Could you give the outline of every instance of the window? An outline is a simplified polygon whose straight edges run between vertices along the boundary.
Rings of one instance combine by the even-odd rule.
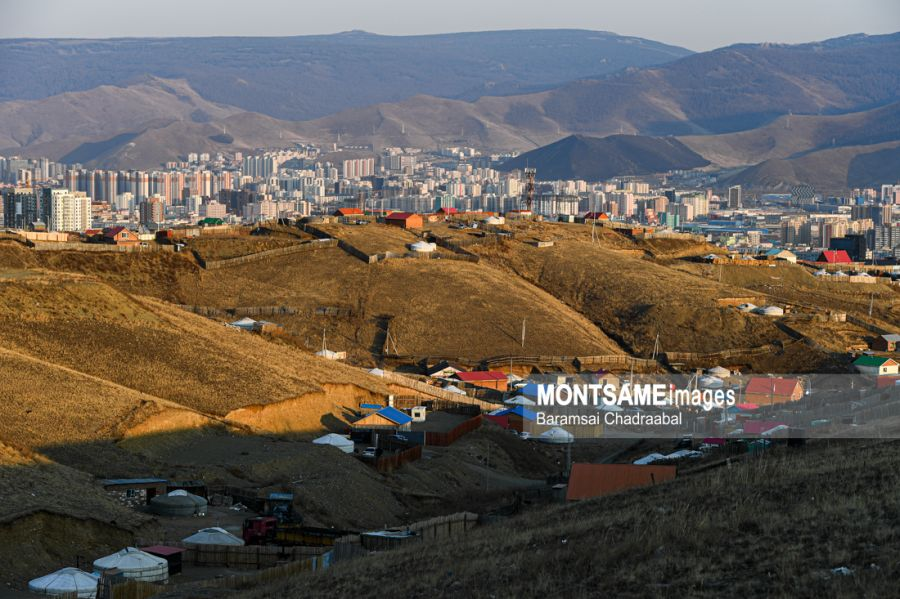
[[[139,496],[140,491],[136,489],[127,489],[125,495],[126,498],[129,499],[135,498]]]

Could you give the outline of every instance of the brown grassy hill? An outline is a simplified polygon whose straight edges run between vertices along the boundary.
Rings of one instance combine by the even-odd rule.
[[[853,187],[876,185],[894,174],[890,166],[900,164],[898,153],[900,142],[893,141],[880,144],[827,148],[789,158],[775,158],[767,160],[743,170],[724,180],[729,184],[739,184],[747,187],[787,193],[795,185],[808,184],[820,191],[828,193],[841,193]]]
[[[788,158],[812,151],[835,147],[869,145],[896,140],[900,135],[900,102],[868,110],[836,115],[799,115],[783,116],[762,127],[745,131],[716,135],[680,137],[680,141],[716,164],[725,167],[734,167],[757,163],[772,159]]]
[[[313,351],[320,349],[323,329],[327,330],[329,349],[349,351],[358,359],[371,361],[382,323],[390,320],[392,345],[401,354],[458,356],[478,359],[517,352],[557,355],[619,353],[618,346],[582,316],[535,286],[489,265],[446,260],[397,259],[369,266],[336,248],[317,250],[214,271],[203,271],[182,255],[89,255],[72,252],[32,252],[8,244],[0,260],[14,267],[40,267],[95,275],[128,292],[158,297],[170,302],[218,307],[285,305],[299,310],[297,317],[266,317],[282,323],[294,334],[293,341]],[[314,313],[319,306],[335,306],[353,310],[355,315],[345,318],[317,317]],[[233,337],[210,325],[217,344]],[[527,319],[526,347],[520,345],[522,319]],[[178,355],[178,348],[163,339],[155,341]],[[198,322],[198,317],[182,317],[177,323]],[[147,309],[158,315],[161,311],[145,301]]]
[[[719,307],[714,300],[725,297],[742,297],[747,291],[679,272],[646,258],[590,242],[589,227],[581,230],[581,238],[561,239],[551,248],[536,248],[515,240],[492,247],[476,248],[479,254],[543,288],[589,318],[635,353],[650,356],[658,332],[662,351],[708,352],[734,348],[758,346],[785,337],[772,323],[764,319],[741,314],[732,308]]]
[[[375,597],[382,593],[371,580],[391,580],[393,592],[409,597],[597,597],[808,597],[893,596],[898,573],[895,514],[900,510],[900,479],[894,467],[898,444],[873,441],[851,445],[844,444],[808,449],[800,455],[779,450],[763,457],[652,487],[532,512],[481,528],[456,541],[420,544],[338,564],[324,573],[304,576],[245,592],[242,596],[258,599],[296,595],[326,595],[336,597]],[[834,575],[832,568],[849,567],[853,576]],[[397,576],[397,572],[414,572],[416,576]]]

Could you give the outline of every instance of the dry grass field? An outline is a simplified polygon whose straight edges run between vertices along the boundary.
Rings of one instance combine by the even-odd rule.
[[[491,263],[508,270],[546,290],[575,310],[587,316],[608,334],[620,340],[623,346],[633,353],[644,356],[651,355],[658,332],[662,351],[709,352],[735,348],[759,346],[786,337],[772,323],[764,319],[743,315],[733,309],[718,306],[715,299],[747,295],[745,290],[674,270],[649,259],[590,242],[589,238],[559,240],[552,247],[538,248],[513,240],[491,246],[477,247],[473,250]]]
[[[201,237],[190,239],[187,244],[189,248],[195,251],[205,260],[222,260],[289,246],[297,244],[300,240],[287,238],[271,238],[263,236],[237,236],[233,237]]]
[[[371,393],[387,393],[381,381],[341,364],[330,363],[289,347],[275,345],[255,335],[228,328],[202,317],[187,313],[155,300],[134,298],[96,281],[84,280],[52,284],[44,282],[0,284],[0,336],[5,346],[35,357],[203,412],[224,416],[236,409],[254,405],[264,405],[320,391],[325,383],[355,385]]]
[[[375,223],[364,225],[348,225],[333,223],[317,224],[316,227],[326,232],[334,238],[343,240],[369,255],[380,254],[387,252],[404,253],[409,251],[408,245],[420,239],[417,235],[410,231],[405,230],[398,227]]]
[[[321,574],[303,576],[242,594],[255,599],[291,596],[376,597],[383,593],[373,580],[391,580],[392,592],[408,597],[591,597],[602,596],[629,597],[882,597],[895,596],[900,546],[896,517],[900,509],[900,478],[895,467],[897,443],[875,441],[775,451],[762,457],[652,487],[532,512],[473,531],[458,541],[420,544],[342,563]],[[831,571],[842,566],[853,572],[848,577]],[[396,576],[396,572],[415,572],[414,576]]]

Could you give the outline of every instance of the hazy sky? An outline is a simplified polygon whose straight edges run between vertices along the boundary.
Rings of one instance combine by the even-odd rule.
[[[739,42],[792,42],[812,41],[854,33],[876,34],[900,31],[900,0],[455,0],[317,0],[313,2],[292,0],[0,0],[0,37],[123,37],[132,36],[295,35],[329,33],[357,29],[393,35],[522,28],[579,28],[603,30],[653,39],[699,51]]]

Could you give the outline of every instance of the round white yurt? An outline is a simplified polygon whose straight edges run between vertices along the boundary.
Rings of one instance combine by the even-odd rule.
[[[353,453],[354,449],[354,442],[346,437],[333,433],[329,433],[312,441],[313,443],[319,445],[329,445],[337,448],[346,453]]]
[[[743,303],[739,305],[738,304],[737,308],[739,311],[746,312],[750,312],[756,309],[757,307],[755,304],[751,303]]]
[[[120,570],[125,578],[149,582],[160,582],[168,579],[168,562],[164,559],[142,551],[134,547],[127,547],[118,552],[98,559],[93,562],[94,569],[100,573],[114,569]]]
[[[708,375],[704,375],[699,378],[698,385],[701,387],[709,389],[721,389],[725,383],[721,379],[715,376]]]
[[[720,366],[716,366],[707,370],[706,373],[709,375],[720,378],[725,378],[731,375],[730,370]]]
[[[89,598],[96,598],[99,577],[95,575],[73,567],[66,567],[50,574],[31,580],[28,585],[29,592],[51,596],[60,596],[64,595],[68,597]]]
[[[759,308],[756,312],[761,315],[773,317],[782,316],[784,315],[784,310],[778,306],[770,305]]]
[[[437,247],[435,243],[431,243],[420,240],[413,243],[408,246],[413,252],[422,253],[429,253],[435,251]]]
[[[182,542],[186,544],[205,545],[219,545],[242,546],[245,544],[242,539],[227,531],[219,527],[203,528],[191,536],[183,538]]]
[[[524,396],[519,395],[505,400],[504,401],[505,404],[517,405],[530,406],[535,406],[536,402]]]
[[[540,434],[538,438],[542,442],[554,444],[564,444],[574,442],[574,435],[562,428],[558,427],[554,427]]]
[[[165,516],[176,516],[205,515],[207,511],[208,502],[205,498],[195,495],[183,490],[174,490],[167,494],[154,497],[150,502],[149,508],[152,513]]]

